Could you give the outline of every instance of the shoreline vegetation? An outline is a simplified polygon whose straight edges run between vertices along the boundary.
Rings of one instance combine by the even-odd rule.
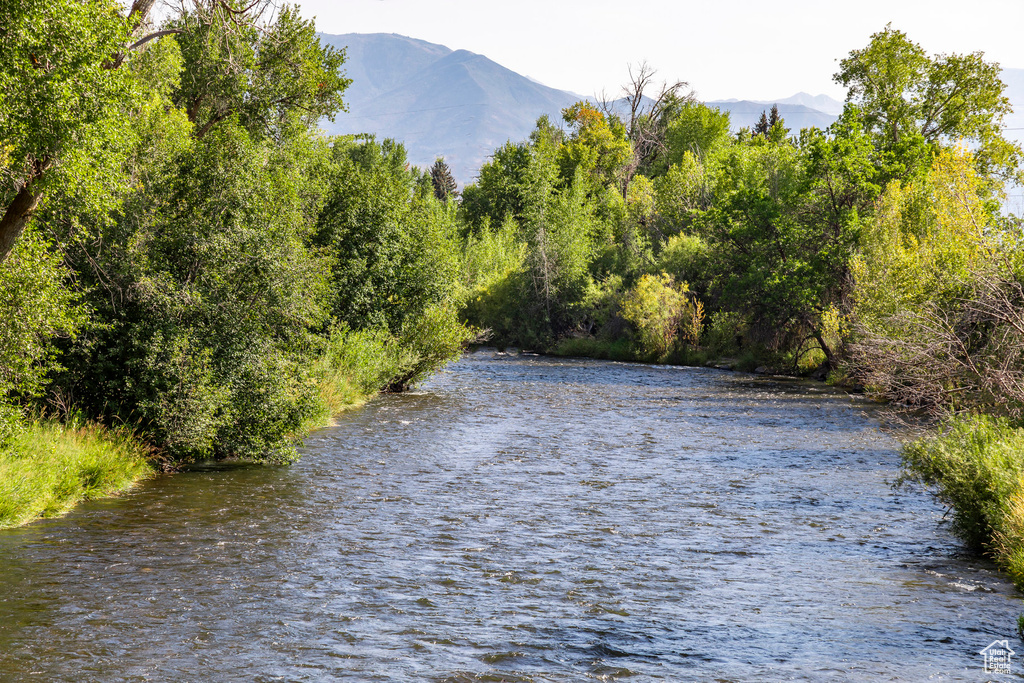
[[[648,64],[633,68],[620,101],[573,104],[557,121],[543,115],[527,140],[502,144],[461,192],[443,158],[427,170],[410,166],[402,143],[369,135],[326,138],[317,125],[345,105],[344,52],[320,44],[313,22],[271,0],[195,2],[157,19],[148,0],[125,7],[111,0],[34,0],[0,4],[7,26],[0,37],[0,151],[0,493],[1,525],[61,512],[82,498],[111,493],[150,473],[213,458],[287,464],[301,436],[377,392],[409,389],[476,341],[563,355],[690,365],[724,364],[749,372],[811,376],[932,415],[936,431],[903,449],[904,480],[928,485],[954,512],[951,528],[968,546],[993,557],[1024,589],[1024,222],[1005,208],[1007,189],[1022,184],[1024,150],[1003,135],[1003,119],[1012,109],[997,65],[980,54],[931,54],[890,25],[841,60],[834,80],[848,89],[844,111],[830,128],[790,131],[774,106],[747,123],[701,103],[683,82],[658,82]],[[59,420],[32,420],[31,415],[74,416]],[[95,425],[132,425],[130,432]]]

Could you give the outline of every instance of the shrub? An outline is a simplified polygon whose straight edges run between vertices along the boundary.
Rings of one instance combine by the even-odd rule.
[[[13,402],[14,394],[25,396],[38,395],[47,372],[60,367],[54,362],[55,348],[52,344],[53,337],[72,335],[84,321],[84,312],[77,302],[77,298],[65,285],[66,272],[59,259],[35,230],[30,229],[24,233],[7,259],[0,264],[0,446],[18,430],[21,411]]]
[[[672,349],[681,330],[687,340],[694,344],[699,340],[703,317],[703,309],[700,302],[687,296],[688,288],[686,284],[676,285],[672,277],[663,273],[657,276],[643,275],[621,301],[621,316],[635,327],[638,345],[644,353],[657,357],[664,356]]]
[[[402,391],[421,381],[427,376],[458,357],[466,344],[477,335],[473,330],[461,324],[453,310],[438,306],[427,308],[418,318],[406,322],[398,339],[399,345],[410,353],[412,361],[405,371],[393,377],[388,386],[389,390]]]

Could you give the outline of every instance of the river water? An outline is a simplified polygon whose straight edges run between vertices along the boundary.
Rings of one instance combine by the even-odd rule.
[[[999,639],[1024,652],[1013,631],[1024,602],[987,561],[971,556],[939,525],[943,510],[924,491],[892,491],[899,455],[865,402],[816,385],[711,370],[516,356],[479,350],[411,394],[380,397],[308,439],[301,462],[289,467],[211,467],[150,481],[122,498],[87,504],[63,518],[0,532],[0,681],[508,681],[987,680],[979,651]]]

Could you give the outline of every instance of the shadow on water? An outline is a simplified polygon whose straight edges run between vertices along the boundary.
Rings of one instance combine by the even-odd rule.
[[[203,464],[182,474],[155,479],[122,498],[91,503],[62,518],[0,533],[0,680],[434,681],[707,680],[983,680],[979,651],[994,640],[1010,638],[1021,606],[1017,592],[986,562],[966,554],[938,523],[943,512],[924,491],[893,492],[888,485],[899,467],[894,441],[880,431],[872,406],[821,387],[717,371],[475,353],[412,394],[380,397],[307,440],[302,461],[288,468]]]

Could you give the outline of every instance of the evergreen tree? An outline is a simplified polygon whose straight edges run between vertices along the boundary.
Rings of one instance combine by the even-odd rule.
[[[438,158],[433,165],[431,169],[430,174],[435,196],[440,200],[445,201],[458,195],[457,184],[448,166],[443,158]]]
[[[766,111],[762,111],[758,122],[753,129],[753,135],[758,136],[756,135],[766,136],[772,125],[769,121]]]

